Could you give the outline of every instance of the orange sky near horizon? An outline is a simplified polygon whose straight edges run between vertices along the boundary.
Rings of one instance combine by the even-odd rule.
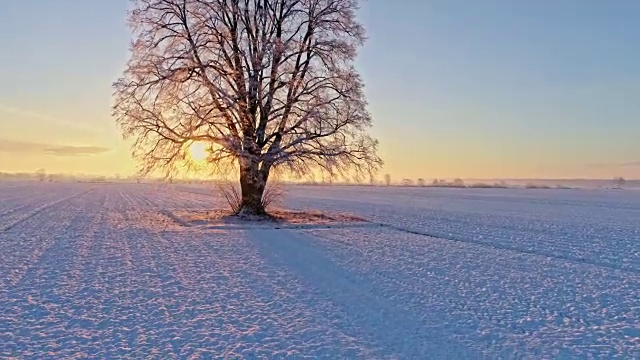
[[[101,98],[103,115],[90,126],[83,126],[79,113],[71,109],[58,109],[48,112],[44,106],[37,111],[12,108],[0,106],[0,172],[33,172],[42,167],[51,173],[84,174],[107,176],[118,174],[125,176],[135,175],[136,161],[131,158],[129,146],[121,137],[120,132],[108,113],[108,102]],[[555,159],[533,148],[529,151],[509,152],[513,145],[504,140],[483,143],[471,137],[457,139],[442,138],[440,142],[411,144],[383,135],[375,125],[371,132],[381,140],[380,154],[385,162],[385,166],[377,177],[381,179],[384,173],[390,173],[394,179],[411,178],[474,178],[479,179],[514,178],[600,178],[607,179],[617,176],[632,178],[640,177],[637,167],[621,164],[607,164],[606,159],[588,164],[581,164],[580,159],[588,149],[578,149],[572,154],[565,151]],[[63,150],[56,152],[57,146]]]
[[[128,144],[121,137],[119,131],[109,116],[103,117],[98,126],[92,128],[75,125],[71,116],[68,122],[56,121],[52,115],[34,112],[5,111],[0,107],[0,163],[0,172],[34,172],[42,167],[50,173],[81,174],[107,176],[130,176],[135,174],[136,162],[131,158]],[[496,141],[491,145],[474,143],[472,138],[446,146],[446,139],[441,143],[408,144],[376,134],[378,128],[371,131],[381,139],[380,153],[386,165],[378,175],[379,180],[387,172],[396,180],[407,178],[413,179],[454,178],[496,179],[501,178],[601,178],[608,179],[614,176],[639,177],[632,166],[625,172],[625,167],[608,165],[604,162],[582,165],[569,158],[547,159],[545,154],[537,154],[533,149],[528,156],[522,156],[522,152],[515,154],[505,151],[509,146]],[[469,144],[465,146],[456,145],[460,143]],[[24,140],[27,133],[28,141]]]
[[[481,131],[463,136],[451,137],[444,135],[419,142],[409,128],[400,127],[399,131],[412,141],[405,141],[385,134],[374,118],[372,134],[380,140],[380,154],[386,164],[378,176],[379,180],[387,172],[396,180],[404,178],[416,179],[451,178],[495,179],[502,178],[523,179],[546,178],[594,178],[609,179],[615,176],[630,178],[640,178],[640,167],[636,164],[612,163],[594,147],[579,143],[568,152],[565,146],[567,139],[550,135],[543,152],[536,143],[516,143],[517,139],[487,139],[491,134]],[[130,157],[129,144],[122,139],[120,132],[110,115],[110,96],[92,99],[97,117],[89,124],[83,120],[83,106],[50,107],[41,102],[36,111],[0,105],[0,172],[33,172],[41,168],[53,173],[132,176],[136,171],[136,161]],[[598,133],[586,133],[582,134],[593,138],[597,142]],[[376,107],[372,105],[372,112],[376,117]],[[595,159],[585,164],[585,158]],[[381,110],[382,116],[388,116]]]

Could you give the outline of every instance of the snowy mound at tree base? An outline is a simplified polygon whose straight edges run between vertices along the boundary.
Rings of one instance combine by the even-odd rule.
[[[364,219],[350,214],[340,213],[328,213],[316,211],[294,211],[282,209],[276,209],[269,212],[270,217],[259,217],[236,215],[226,210],[175,210],[171,212],[170,216],[176,221],[185,226],[193,227],[220,228],[270,228],[277,229],[288,228],[345,227],[375,225]]]

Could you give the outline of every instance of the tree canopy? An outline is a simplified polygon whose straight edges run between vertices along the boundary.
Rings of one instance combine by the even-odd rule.
[[[355,19],[357,0],[135,0],[129,19],[134,38],[131,49],[131,57],[122,77],[115,82],[114,116],[126,137],[134,140],[133,155],[140,160],[142,173],[158,170],[168,173],[183,165],[189,144],[204,141],[207,145],[207,162],[220,168],[232,165],[239,167],[241,186],[244,182],[252,187],[266,183],[271,168],[280,167],[300,176],[317,169],[334,174],[375,172],[382,163],[377,154],[377,141],[367,134],[371,121],[363,89],[363,83],[353,64],[357,50],[365,40],[364,28]]]

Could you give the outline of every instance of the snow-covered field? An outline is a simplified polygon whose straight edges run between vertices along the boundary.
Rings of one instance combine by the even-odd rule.
[[[299,187],[291,188],[286,200],[288,208],[348,212],[372,221],[362,226],[288,229],[186,226],[173,213],[223,206],[214,189],[191,185],[0,183],[0,358],[242,358],[396,358],[400,359],[553,358],[640,358],[640,191],[570,190]]]

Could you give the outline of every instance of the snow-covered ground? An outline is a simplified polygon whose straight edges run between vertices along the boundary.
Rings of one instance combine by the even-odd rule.
[[[219,358],[366,358],[430,359],[523,358],[640,358],[640,191],[317,187],[294,187],[285,199],[289,208],[352,213],[372,222],[364,226],[335,226],[331,228],[271,229],[243,227],[221,228],[183,225],[171,215],[182,212],[223,206],[214,189],[189,185],[0,183],[0,358]]]

